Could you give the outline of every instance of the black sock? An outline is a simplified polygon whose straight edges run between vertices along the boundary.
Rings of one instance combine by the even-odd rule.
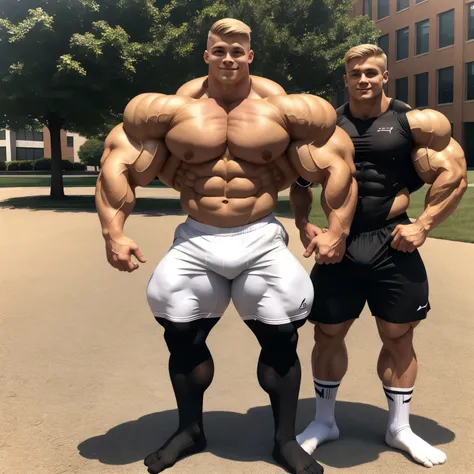
[[[183,457],[203,450],[206,446],[206,439],[204,433],[202,419],[204,393],[212,381],[214,373],[214,367],[213,360],[205,341],[212,327],[217,323],[217,319],[195,321],[191,323],[173,323],[163,320],[157,321],[165,327],[165,339],[170,352],[169,371],[177,403],[179,416],[179,424],[178,429],[161,448],[146,457],[145,462],[149,473],[156,474],[175,464],[177,460]]]
[[[269,394],[273,412],[275,427],[273,458],[290,472],[296,474],[323,474],[323,468],[296,443],[295,422],[301,377],[301,369],[296,350],[298,338],[297,330],[304,322],[274,326],[266,325],[257,321],[248,321],[247,324],[256,336],[262,347],[257,370],[259,383],[264,390]]]

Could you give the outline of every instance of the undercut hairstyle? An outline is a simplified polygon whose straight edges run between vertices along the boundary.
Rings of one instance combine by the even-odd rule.
[[[344,62],[346,66],[352,60],[361,58],[366,59],[372,57],[379,57],[383,59],[384,63],[385,70],[387,70],[387,56],[381,48],[376,45],[370,44],[363,44],[354,47],[349,50],[346,54],[344,58]]]
[[[241,21],[236,19],[230,18],[225,18],[220,20],[219,20],[213,24],[209,32],[208,37],[214,34],[220,36],[233,35],[237,35],[245,37],[250,44],[251,38],[251,31],[250,27]]]

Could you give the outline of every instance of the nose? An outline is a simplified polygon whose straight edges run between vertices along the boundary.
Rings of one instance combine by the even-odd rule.
[[[227,67],[232,66],[234,62],[230,54],[227,54],[223,61],[223,64]]]

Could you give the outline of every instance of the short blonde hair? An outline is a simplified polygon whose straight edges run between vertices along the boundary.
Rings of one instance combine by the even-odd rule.
[[[346,54],[344,58],[344,62],[346,66],[350,61],[354,59],[374,57],[379,57],[383,58],[385,70],[387,69],[387,56],[381,48],[376,45],[370,44],[362,44],[349,49]]]
[[[240,35],[245,37],[250,43],[251,37],[251,31],[250,27],[241,21],[236,19],[230,18],[225,18],[220,20],[219,20],[213,24],[209,32],[208,37],[214,34],[219,36],[232,35]]]

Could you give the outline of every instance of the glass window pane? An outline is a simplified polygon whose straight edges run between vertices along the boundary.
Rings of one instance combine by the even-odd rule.
[[[363,0],[363,15],[368,15],[371,20],[373,16],[372,13],[372,0]]]
[[[67,147],[74,147],[74,137],[72,136],[67,136]]]
[[[388,58],[389,54],[389,34],[387,34],[382,36],[381,36],[378,41],[378,45],[384,52],[387,56]]]
[[[409,7],[409,0],[397,0],[397,11],[399,11],[405,9]]]
[[[397,30],[397,50],[396,54],[397,60],[400,60],[408,58],[409,48],[409,27]]]
[[[466,100],[474,100],[474,62],[471,62],[466,64]]]
[[[428,19],[423,21],[416,24],[416,55],[421,54],[429,52],[429,34],[430,24]]]
[[[416,4],[422,3],[423,2],[427,0],[416,0]]]
[[[6,138],[6,131],[4,130],[0,130],[0,140],[5,140]]]
[[[421,74],[415,75],[415,107],[424,107],[428,106],[428,102],[429,76],[427,72]]]
[[[474,167],[474,122],[464,122],[464,144],[463,148],[465,153],[467,164],[468,167]]]
[[[41,131],[34,131],[33,136],[34,141],[43,141],[43,132]]]
[[[454,71],[454,67],[447,67],[449,68],[439,69],[438,72],[438,103],[440,104],[453,102],[453,87]]]
[[[404,77],[396,80],[396,99],[400,100],[406,103],[408,103],[408,77]]]
[[[5,162],[6,160],[6,147],[0,147],[0,161]]]
[[[25,130],[25,140],[32,141],[33,141],[34,135],[32,130]]]
[[[439,43],[438,47],[441,48],[454,44],[454,9],[443,13],[439,14]]]
[[[468,22],[468,26],[467,39],[469,40],[474,39],[474,2],[467,4],[468,11],[467,14]]]
[[[377,0],[377,19],[385,18],[385,17],[389,16],[390,13],[389,0]]]

